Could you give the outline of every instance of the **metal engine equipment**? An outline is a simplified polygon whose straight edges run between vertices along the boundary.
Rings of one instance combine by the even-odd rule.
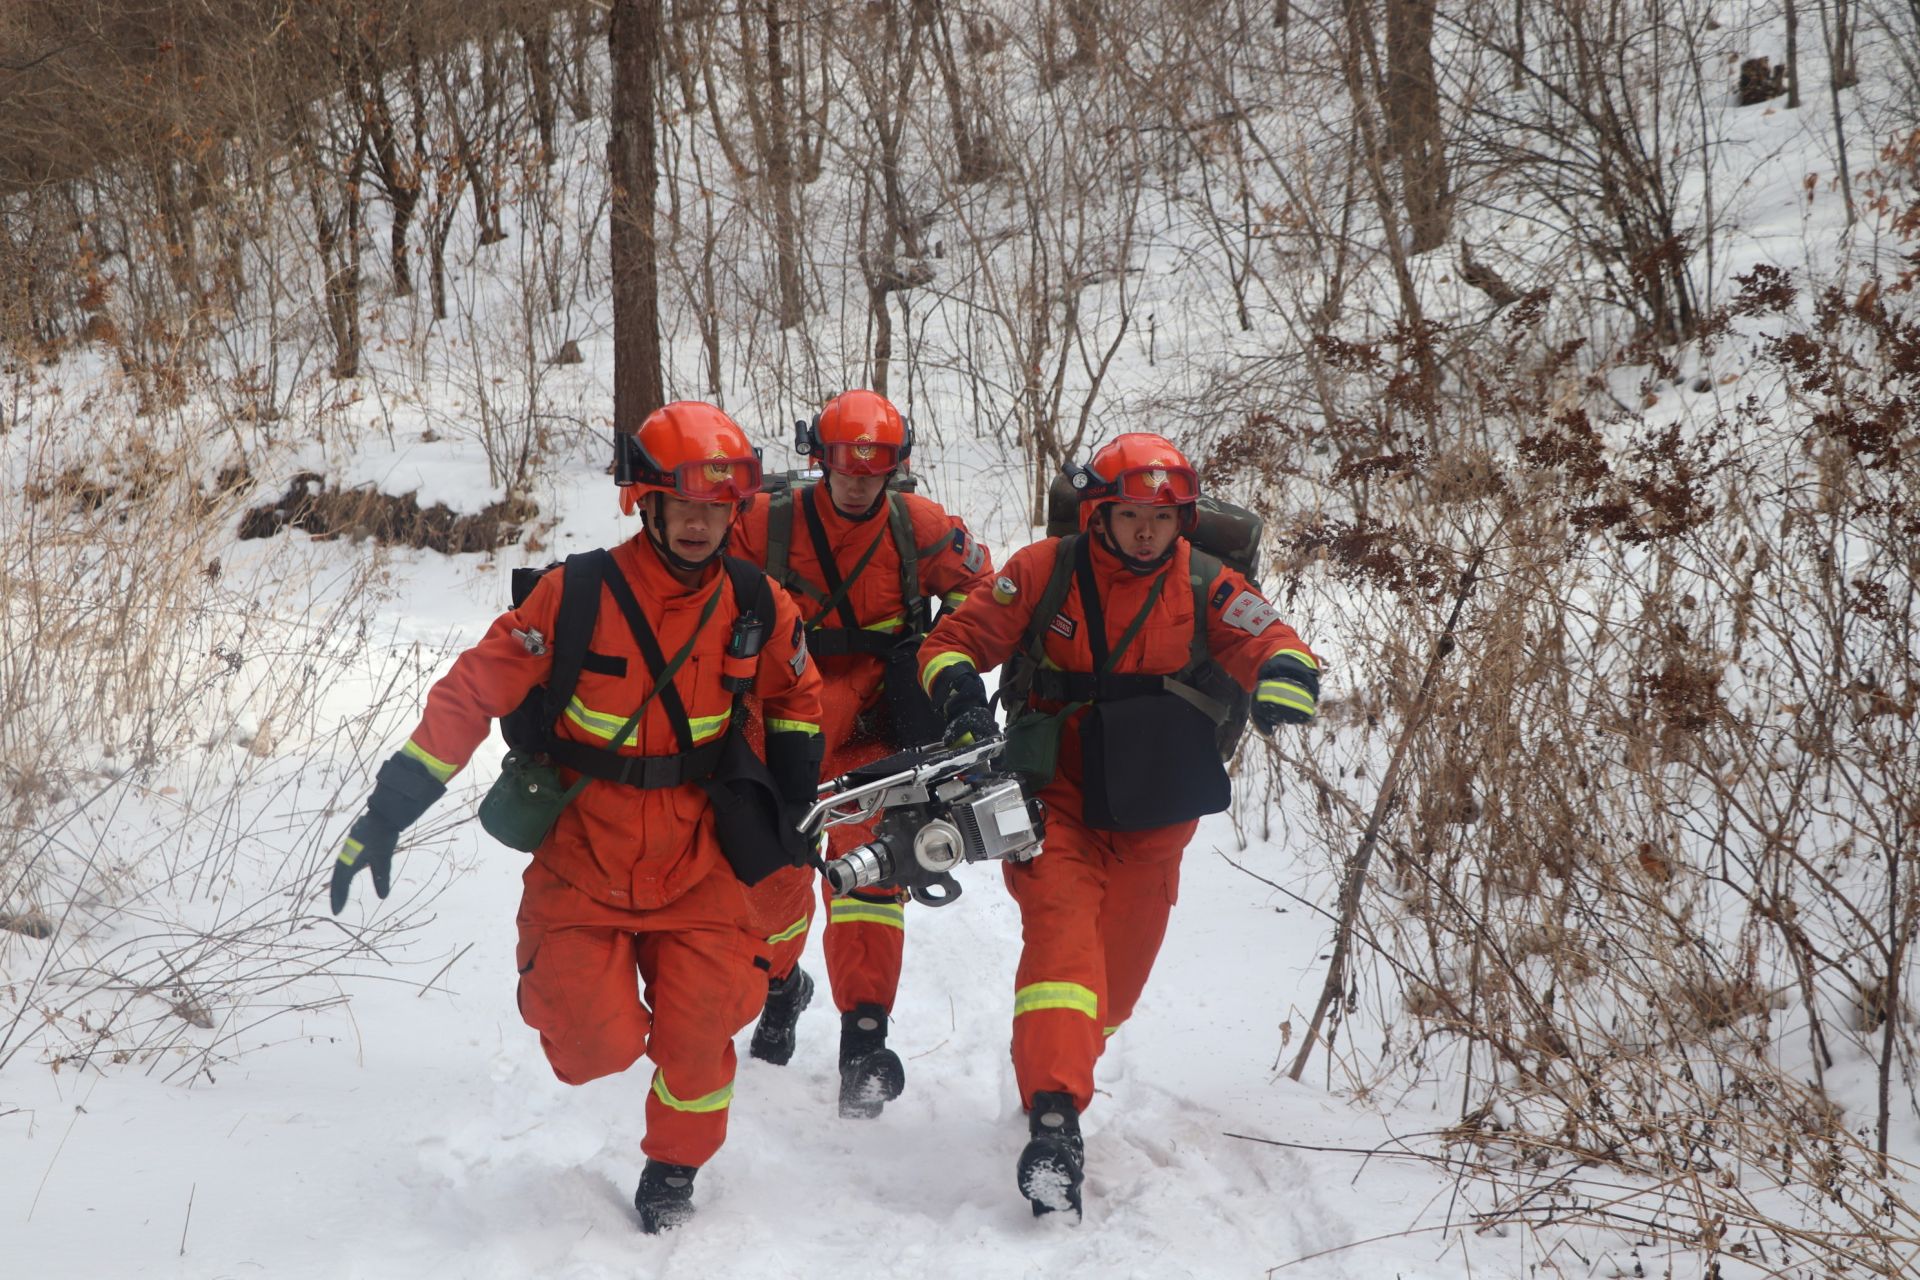
[[[927,748],[899,753],[822,784],[820,799],[801,822],[800,829],[809,838],[830,827],[877,818],[873,839],[824,864],[824,874],[837,897],[874,885],[906,888],[916,901],[939,907],[960,896],[961,889],[950,873],[963,863],[1002,860],[1025,861],[1040,852],[1044,828],[1044,805],[1026,796],[1018,779],[991,767],[1005,743],[998,739],[962,749]]]

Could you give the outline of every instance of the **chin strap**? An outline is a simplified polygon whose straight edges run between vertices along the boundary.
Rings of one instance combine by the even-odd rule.
[[[842,508],[834,497],[830,480],[823,480],[830,503],[836,513],[843,518],[855,523],[862,523],[874,517],[887,506],[888,490],[884,484],[876,499],[863,513],[852,513]]]
[[[696,561],[688,560],[673,552],[665,542],[658,529],[664,526],[664,495],[657,490],[648,495],[653,501],[650,506],[641,507],[643,528],[659,555],[671,566],[683,572],[699,572],[725,553],[730,542],[732,527],[730,523],[714,552]]]

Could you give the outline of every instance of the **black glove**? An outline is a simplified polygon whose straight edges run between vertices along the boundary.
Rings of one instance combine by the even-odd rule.
[[[1251,706],[1251,717],[1257,729],[1268,736],[1279,724],[1306,724],[1316,715],[1319,680],[1317,672],[1303,659],[1286,654],[1270,657],[1260,668]]]
[[[824,750],[824,739],[820,733],[800,730],[768,731],[766,737],[765,760],[780,795],[782,820],[794,830],[815,802]],[[796,865],[810,865],[807,842],[796,839],[790,842],[789,857]],[[825,841],[823,831],[818,839]]]
[[[983,681],[970,663],[956,662],[942,669],[934,678],[929,688],[929,698],[945,720],[945,742],[948,747],[965,747],[1000,737],[1000,729],[990,709]]]
[[[376,784],[365,809],[350,829],[332,869],[330,904],[333,915],[339,915],[348,901],[352,879],[364,867],[371,869],[376,897],[384,899],[389,892],[391,863],[400,833],[418,819],[445,791],[445,784],[433,776],[423,762],[402,752],[387,759],[376,775]]]

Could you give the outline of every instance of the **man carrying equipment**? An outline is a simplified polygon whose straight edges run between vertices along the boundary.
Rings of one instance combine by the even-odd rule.
[[[560,1079],[572,1085],[624,1071],[644,1054],[656,1064],[646,1099],[645,1163],[635,1201],[644,1231],[673,1228],[691,1215],[693,1177],[724,1140],[735,1065],[732,1037],[758,1011],[766,991],[767,947],[752,929],[745,888],[729,864],[743,850],[721,847],[707,790],[736,726],[740,697],[751,690],[765,711],[765,765],[791,811],[811,802],[820,758],[820,678],[805,655],[799,611],[756,570],[724,557],[731,519],[760,488],[760,462],[741,429],[714,405],[680,401],[653,412],[624,445],[634,478],[619,491],[623,512],[642,512],[643,532],[606,553],[590,637],[571,695],[551,726],[552,758],[562,783],[578,788],[533,852],[518,914],[519,1007]],[[568,568],[545,573],[523,604],[500,617],[430,690],[422,720],[404,747],[381,767],[366,810],[352,826],[333,871],[332,910],[341,912],[360,868],[371,868],[376,895],[385,898],[398,835],[435,801],[499,719],[548,681],[568,637],[556,635]]]
[[[829,778],[903,748],[939,739],[943,726],[917,684],[916,648],[930,626],[931,596],[955,604],[993,572],[989,554],[958,519],[927,498],[889,489],[889,479],[909,466],[912,428],[889,400],[870,390],[849,390],[830,400],[811,424],[801,424],[797,447],[824,471],[824,481],[755,497],[733,534],[738,554],[760,565],[793,594],[807,620],[807,645],[821,672],[826,758],[822,773]],[[887,1021],[896,996],[903,955],[905,894],[896,889],[863,889],[843,898],[831,896],[822,883],[828,918],[824,947],[832,996],[842,1016],[840,1112],[845,1117],[874,1117],[904,1088],[904,1068],[886,1044]],[[784,1065],[793,1052],[797,1018],[812,995],[812,979],[798,964],[813,911],[811,873],[796,869],[778,872],[753,891],[754,903],[775,950],[769,996],[749,1048],[754,1057]],[[828,856],[837,856],[870,838],[871,824],[833,827]]]
[[[1189,543],[1200,495],[1197,473],[1183,454],[1158,434],[1124,434],[1067,473],[1079,495],[1080,533],[1038,542],[1012,555],[1000,577],[939,621],[920,653],[923,683],[947,720],[949,744],[997,734],[980,673],[1013,660],[1001,683],[1009,718],[1002,766],[1025,773],[1047,810],[1044,852],[1029,861],[1005,864],[1004,878],[1021,911],[1024,943],[1016,975],[1011,1053],[1031,1136],[1017,1166],[1018,1184],[1037,1214],[1080,1207],[1084,1154],[1077,1119],[1093,1098],[1095,1061],[1135,1008],[1157,953],[1176,894],[1180,860],[1202,814],[1225,809],[1230,795],[1215,736],[1229,709],[1201,689],[1220,672],[1254,696],[1251,715],[1260,730],[1309,720],[1316,711],[1319,662],[1244,576]]]

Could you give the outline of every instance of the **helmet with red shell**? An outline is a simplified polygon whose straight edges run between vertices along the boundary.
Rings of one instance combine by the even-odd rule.
[[[796,449],[825,470],[860,476],[885,475],[908,466],[913,443],[912,425],[887,398],[869,389],[852,389],[835,396],[810,423],[797,424]]]
[[[656,492],[695,502],[736,502],[743,506],[761,487],[760,451],[751,445],[744,431],[722,409],[704,402],[678,401],[654,410],[634,433],[621,436],[615,467],[622,511],[631,515],[644,494]]]
[[[1088,528],[1099,508],[1113,503],[1179,507],[1182,531],[1190,531],[1196,522],[1200,489],[1197,473],[1188,458],[1166,438],[1155,433],[1138,432],[1122,434],[1096,451],[1085,465],[1070,463],[1063,469],[1080,499],[1080,527]]]

